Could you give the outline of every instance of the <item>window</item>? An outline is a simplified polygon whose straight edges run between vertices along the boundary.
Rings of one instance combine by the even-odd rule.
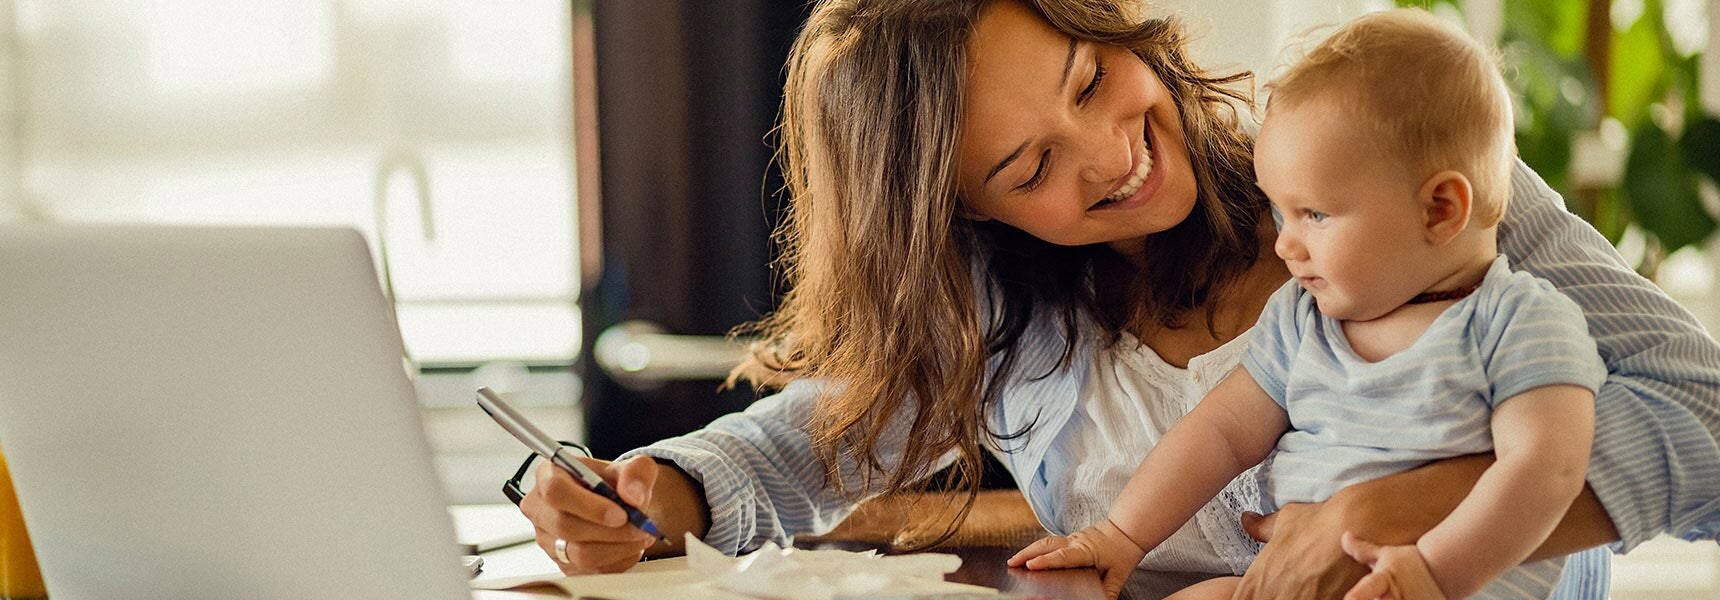
[[[49,0],[14,0],[6,14],[17,52],[3,58],[0,99],[14,117],[0,134],[13,163],[1,167],[0,219],[108,223],[349,225],[366,233],[380,262],[384,245],[406,347],[424,365],[458,365],[500,360],[566,364],[580,346],[570,54],[571,3],[564,0],[519,0],[481,3],[360,0],[285,3],[272,0],[138,0],[66,3]]]

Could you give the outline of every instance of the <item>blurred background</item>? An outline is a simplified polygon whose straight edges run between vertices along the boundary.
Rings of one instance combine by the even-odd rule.
[[[424,413],[451,503],[501,503],[499,483],[524,458],[522,449],[471,406],[471,390],[485,385],[507,393],[559,436],[588,443],[601,458],[699,426],[754,399],[750,389],[716,393],[717,380],[739,354],[721,335],[775,305],[769,235],[781,208],[769,137],[780,99],[783,58],[808,7],[798,0],[502,0],[487,2],[376,0],[0,0],[0,221],[349,225],[366,232],[396,303],[407,347],[417,365]],[[1720,55],[1720,0],[1399,0],[1443,14],[1500,48],[1516,95],[1520,153],[1637,267],[1714,328],[1720,321],[1715,181],[1720,169],[1720,64],[1700,58]],[[1161,0],[1148,10],[1186,20],[1196,34],[1196,58],[1210,67],[1253,70],[1265,82],[1311,28],[1395,5],[1389,0]],[[1654,544],[1620,562],[1615,597],[1717,598],[1720,557],[1713,544]]]

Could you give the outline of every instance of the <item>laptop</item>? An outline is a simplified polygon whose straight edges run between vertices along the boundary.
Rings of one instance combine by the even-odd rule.
[[[471,598],[404,362],[400,334],[380,288],[363,236],[348,229],[285,228],[0,226],[0,445],[9,466],[49,594],[56,600],[95,598]]]

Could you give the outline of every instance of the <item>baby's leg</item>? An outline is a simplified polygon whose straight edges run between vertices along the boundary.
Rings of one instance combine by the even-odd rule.
[[[1169,596],[1164,600],[1229,600],[1234,595],[1242,577],[1228,576],[1211,579],[1201,582],[1179,591]]]

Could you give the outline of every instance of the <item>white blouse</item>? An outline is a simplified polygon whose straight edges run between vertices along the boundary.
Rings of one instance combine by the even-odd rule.
[[[1211,352],[1192,358],[1187,369],[1171,366],[1149,347],[1125,332],[1117,344],[1097,354],[1089,372],[1088,393],[1080,402],[1046,456],[1045,471],[1051,496],[1064,499],[1046,524],[1064,535],[1103,519],[1140,462],[1165,433],[1238,364],[1254,329],[1250,329]],[[1239,541],[1234,516],[1242,510],[1257,510],[1255,506],[1220,506],[1235,497],[1221,495],[1144,558],[1140,567],[1161,570],[1241,574],[1256,547]],[[1220,556],[1215,540],[1226,549],[1231,556]]]

